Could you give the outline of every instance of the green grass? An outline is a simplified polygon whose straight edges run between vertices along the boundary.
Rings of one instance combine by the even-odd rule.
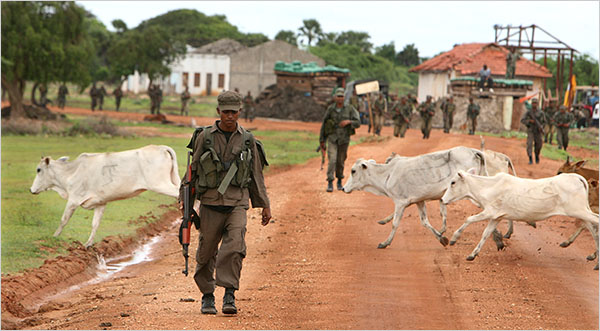
[[[150,137],[112,137],[90,136],[68,137],[53,135],[39,135],[35,136],[2,136],[1,193],[2,273],[13,273],[41,265],[45,259],[66,253],[65,249],[73,241],[85,242],[90,235],[93,212],[78,208],[58,239],[52,236],[58,225],[66,203],[55,191],[49,191],[35,196],[28,192],[36,174],[35,169],[42,155],[56,159],[62,156],[69,156],[72,161],[82,152],[98,152],[119,151],[141,147],[150,144],[167,145],[173,148],[177,154],[180,177],[185,171],[188,138]],[[146,192],[134,198],[108,203],[94,242],[100,242],[105,236],[133,234],[139,225],[131,222],[144,214],[155,221],[165,210],[157,207],[162,204],[171,204],[175,202],[173,198],[151,192]],[[306,162],[310,158],[320,156],[314,151],[319,142],[316,134],[304,132],[254,131],[255,136],[264,143],[271,167],[265,169],[267,173],[273,168],[287,166]],[[192,134],[193,129],[173,126],[160,126],[161,131],[166,130]]]

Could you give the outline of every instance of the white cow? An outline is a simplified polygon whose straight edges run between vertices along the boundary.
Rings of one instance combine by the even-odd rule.
[[[465,147],[456,147],[451,149],[436,152],[413,157],[396,156],[388,159],[388,163],[378,164],[371,160],[367,161],[361,158],[353,165],[350,177],[343,189],[345,193],[350,193],[354,190],[361,190],[392,198],[395,204],[395,208],[391,232],[387,240],[379,244],[377,248],[384,248],[390,245],[397,230],[405,208],[413,204],[418,205],[421,223],[435,235],[444,246],[448,244],[448,239],[442,235],[446,229],[446,206],[440,203],[440,212],[442,216],[442,228],[440,232],[431,226],[427,217],[425,202],[431,200],[439,200],[442,196],[452,178],[454,177],[458,170],[466,170],[474,167],[483,175],[487,174],[484,156],[480,151]],[[378,222],[385,225],[392,217]]]
[[[552,177],[540,179],[530,179],[520,178],[501,173],[492,177],[476,176],[473,169],[468,172],[460,171],[452,180],[441,200],[445,204],[467,198],[475,202],[484,209],[481,213],[468,217],[466,221],[453,235],[449,245],[453,245],[467,226],[475,222],[490,220],[479,243],[466,260],[472,260],[476,257],[484,243],[502,219],[508,219],[530,221],[539,221],[555,215],[569,216],[581,219],[594,238],[596,245],[596,253],[598,249],[598,232],[593,228],[598,226],[599,216],[591,211],[588,202],[588,183],[582,176],[575,174],[563,174]]]
[[[178,170],[176,155],[173,149],[167,146],[150,145],[138,149],[111,153],[84,153],[79,155],[77,159],[72,162],[68,162],[68,157],[62,157],[56,161],[44,156],[37,167],[37,175],[30,189],[31,193],[35,194],[51,189],[55,191],[63,198],[67,200],[67,204],[62,216],[60,224],[54,235],[58,237],[76,209],[80,206],[86,209],[94,209],[94,214],[91,233],[85,247],[91,246],[105,208],[108,202],[134,197],[147,190],[178,198],[180,181]]]

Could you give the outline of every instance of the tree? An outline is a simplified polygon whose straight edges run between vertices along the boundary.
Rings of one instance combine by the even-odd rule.
[[[328,33],[323,33],[321,37],[317,43],[317,46],[322,46],[326,44],[327,43],[335,43],[335,41],[338,36],[338,34],[334,32],[330,32]]]
[[[22,117],[26,116],[23,104],[23,97],[26,81],[33,81],[43,84],[60,81],[68,81],[78,84],[85,84],[89,79],[88,67],[90,60],[93,56],[93,47],[88,40],[84,23],[84,10],[73,2],[1,2],[1,42],[3,62],[1,76],[2,87],[8,92],[11,106],[11,116]]]
[[[289,30],[280,30],[275,37],[275,40],[278,40],[286,42],[292,45],[297,46],[297,36],[293,31]]]
[[[121,34],[126,31],[128,30],[128,28],[126,24],[123,20],[119,19],[116,19],[111,22],[117,33]]]
[[[394,63],[396,62],[396,54],[394,42],[393,41],[388,44],[386,44],[376,48],[375,55],[381,56],[381,57],[385,58]]]
[[[304,36],[307,40],[307,46],[311,46],[313,40],[317,40],[323,33],[322,29],[319,22],[315,19],[308,19],[303,21],[303,26],[298,29],[300,31],[299,35]]]
[[[407,44],[402,51],[399,52],[396,56],[396,62],[397,64],[409,67],[417,65],[420,63],[419,55],[418,50],[413,44]]]
[[[370,52],[373,44],[369,42],[370,36],[367,32],[358,32],[349,30],[341,33],[336,39],[336,43],[340,45],[354,45],[358,47],[363,52]]]
[[[578,86],[591,85],[598,86],[599,82],[599,65],[598,61],[588,54],[583,54],[581,55],[576,55],[573,60],[573,73],[576,77],[576,82]],[[554,77],[546,79],[547,89],[551,90],[554,96],[556,89],[557,65],[556,57],[548,57],[546,66],[553,76]],[[562,75],[562,83],[563,91],[559,91],[561,99],[564,95],[564,90],[566,89],[569,82],[569,58],[565,57],[563,74]],[[535,62],[543,66],[543,58],[538,58]]]

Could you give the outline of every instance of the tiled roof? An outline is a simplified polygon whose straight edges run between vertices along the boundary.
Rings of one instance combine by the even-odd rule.
[[[456,45],[453,49],[437,56],[421,64],[410,69],[411,72],[441,72],[449,70],[452,68],[462,75],[476,75],[485,63],[494,76],[504,76],[506,71],[506,55],[509,51],[505,48],[493,43],[470,43],[466,44]],[[522,57],[517,62],[515,76],[540,77],[548,78],[553,76],[548,69],[534,62]]]

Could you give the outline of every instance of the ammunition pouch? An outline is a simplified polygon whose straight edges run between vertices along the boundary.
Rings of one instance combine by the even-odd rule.
[[[335,122],[334,120],[330,118],[325,123],[324,131],[324,135],[327,136],[335,133],[336,128],[335,127]]]

